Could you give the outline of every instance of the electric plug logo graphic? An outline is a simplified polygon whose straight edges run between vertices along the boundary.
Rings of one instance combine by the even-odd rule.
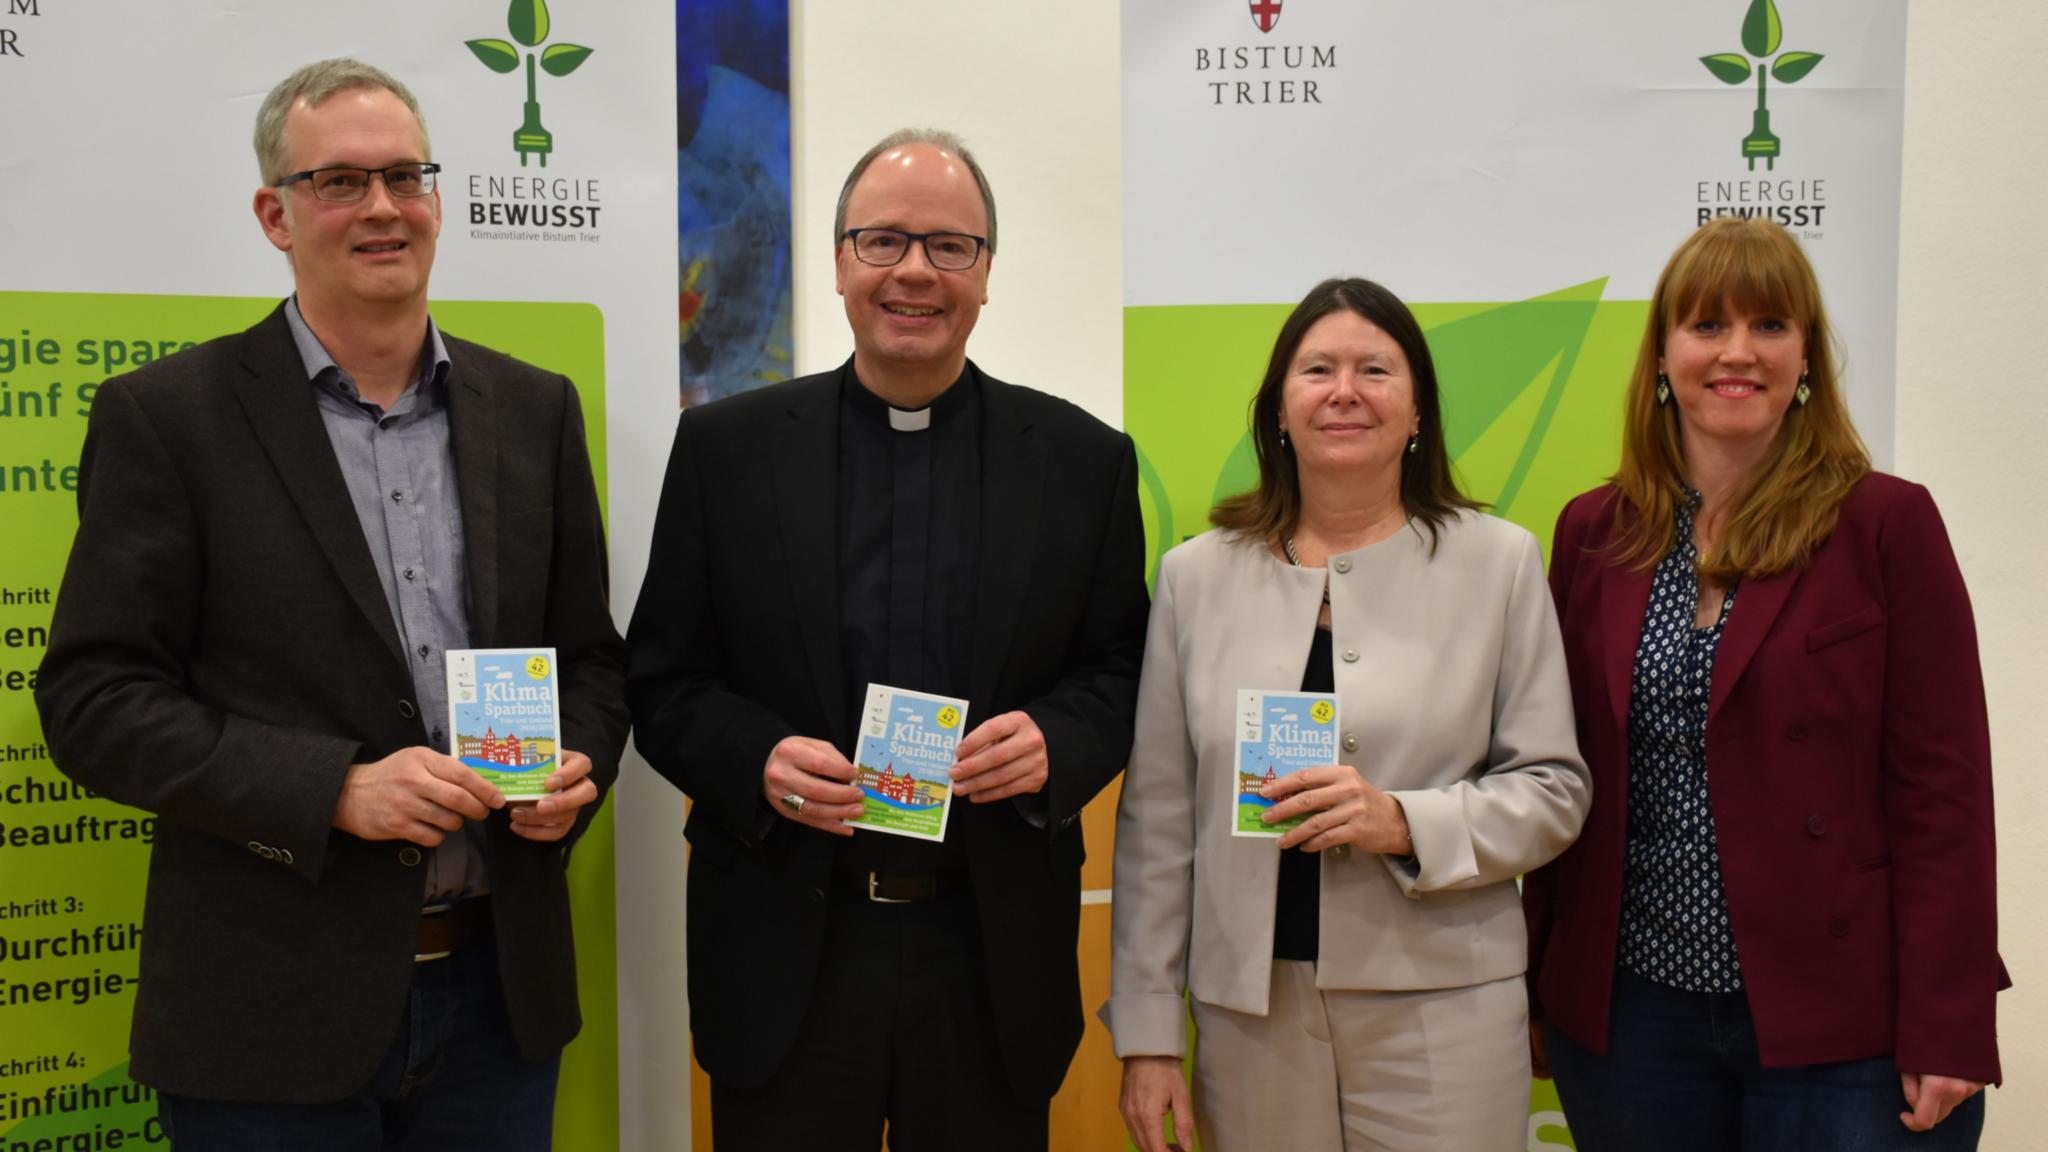
[[[1753,131],[1743,140],[1742,151],[1752,172],[1757,158],[1765,158],[1767,170],[1773,170],[1781,149],[1780,139],[1770,131],[1769,113],[1766,102],[1767,74],[1784,84],[1795,83],[1810,73],[1824,57],[1820,53],[1788,51],[1771,60],[1767,59],[1778,50],[1782,37],[1781,19],[1774,0],[1753,0],[1744,20],[1740,39],[1747,56],[1739,53],[1720,53],[1699,58],[1713,75],[1729,85],[1745,84],[1754,70],[1757,83],[1757,104],[1753,116]],[[1749,57],[1758,58],[1754,67]]]
[[[585,62],[594,49],[575,44],[557,43],[538,53],[525,52],[526,92],[523,124],[514,132],[513,147],[524,168],[529,154],[538,156],[542,168],[554,147],[552,134],[542,125],[536,91],[536,64],[554,77],[566,77]],[[528,48],[539,48],[550,32],[550,17],[545,0],[512,0],[508,14],[508,31],[513,40]],[[483,64],[498,73],[511,73],[519,68],[522,54],[513,44],[501,39],[474,39],[464,43]]]

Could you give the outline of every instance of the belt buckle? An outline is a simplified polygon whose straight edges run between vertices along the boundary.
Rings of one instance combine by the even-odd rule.
[[[867,874],[867,898],[872,902],[886,904],[905,904],[913,902],[906,898],[896,898],[886,897],[878,894],[877,887],[878,873],[870,870]]]
[[[421,919],[437,918],[446,914],[452,909],[453,905],[451,901],[441,901],[422,908]],[[415,952],[414,963],[432,962],[452,956],[451,949],[431,952]]]

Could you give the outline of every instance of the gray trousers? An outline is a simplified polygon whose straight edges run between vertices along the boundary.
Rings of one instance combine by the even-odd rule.
[[[1194,1064],[1194,1107],[1204,1152],[1518,1152],[1526,1146],[1530,1081],[1526,990],[1520,976],[1463,988],[1409,992],[1319,991],[1309,962],[1274,961],[1268,1015],[1254,1016],[1191,1001],[1197,1034]]]

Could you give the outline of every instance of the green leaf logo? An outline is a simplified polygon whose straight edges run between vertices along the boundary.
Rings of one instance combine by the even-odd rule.
[[[1807,52],[1785,52],[1772,63],[1772,76],[1782,83],[1794,83],[1809,74],[1824,57],[1820,54]]]
[[[1742,32],[1742,42],[1744,47],[1752,56],[1765,57],[1775,52],[1781,43],[1782,31],[1781,19],[1773,0],[1753,0],[1744,21]]]
[[[1752,172],[1757,159],[1764,159],[1769,171],[1782,151],[1780,139],[1771,132],[1767,96],[1768,79],[1774,76],[1782,83],[1791,84],[1807,76],[1823,59],[1822,54],[1800,51],[1786,52],[1771,61],[1782,40],[1782,21],[1774,0],[1751,0],[1741,28],[1741,42],[1747,54],[1719,53],[1701,57],[1700,62],[1720,81],[1732,85],[1745,83],[1754,73],[1758,93],[1751,132],[1743,141],[1742,151]],[[1751,57],[1757,58],[1752,68]]]
[[[515,48],[504,40],[492,39],[475,39],[464,43],[479,60],[494,71],[500,73],[511,73],[519,67],[519,55]]]
[[[537,156],[543,168],[555,146],[552,133],[541,123],[541,109],[537,96],[537,70],[559,78],[575,72],[595,51],[584,45],[560,43],[546,47],[541,53],[523,52],[513,43],[493,37],[464,41],[473,55],[492,71],[503,74],[519,71],[523,56],[526,78],[526,97],[523,122],[513,135],[513,148],[524,167],[529,156]],[[508,32],[512,40],[529,49],[540,48],[551,31],[551,17],[545,0],[511,0],[507,15]]]
[[[564,77],[575,71],[593,52],[592,48],[571,44],[559,44],[547,48],[540,57],[540,67],[551,75],[558,77]]]
[[[511,0],[508,16],[508,24],[512,37],[527,47],[536,47],[546,39],[550,26],[549,15],[545,0]]]
[[[1748,80],[1752,71],[1750,62],[1745,56],[1733,53],[1721,53],[1702,57],[1701,61],[1714,75],[1725,83],[1732,85],[1741,84]]]

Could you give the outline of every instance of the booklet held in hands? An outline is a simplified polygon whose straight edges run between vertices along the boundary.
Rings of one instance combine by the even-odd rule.
[[[1260,817],[1275,805],[1260,794],[1264,785],[1304,768],[1336,763],[1338,721],[1337,700],[1334,694],[1240,690],[1235,721],[1236,769],[1232,776],[1233,836],[1278,838],[1301,823],[1305,816],[1266,825]]]
[[[955,749],[964,734],[968,701],[873,684],[868,689],[855,750],[856,785],[862,790],[863,815],[848,822],[857,828],[936,841],[943,840],[952,797],[950,770],[955,762]]]
[[[450,703],[451,755],[483,776],[511,802],[534,801],[546,795],[545,781],[559,763],[560,712],[554,648],[449,650],[446,655],[447,692]]]

